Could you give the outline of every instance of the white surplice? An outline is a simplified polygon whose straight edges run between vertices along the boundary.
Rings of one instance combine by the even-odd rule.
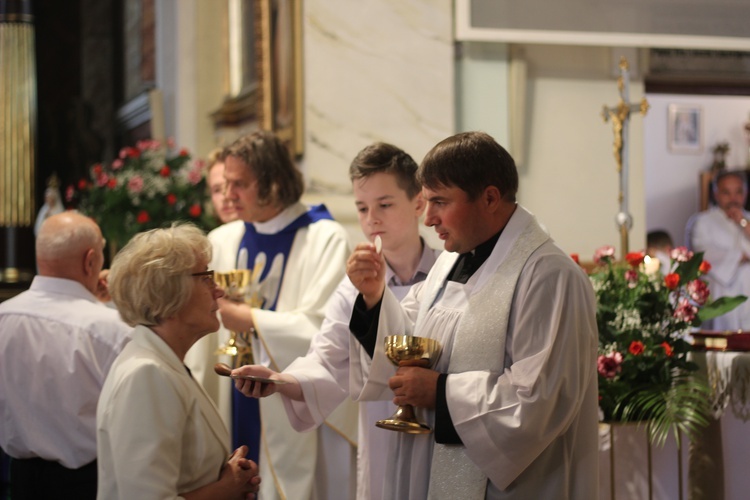
[[[692,232],[692,247],[694,251],[703,251],[705,260],[711,264],[711,269],[707,275],[712,300],[725,296],[743,295],[750,298],[750,263],[741,263],[742,254],[750,256],[750,240],[745,236],[741,227],[726,216],[722,208],[714,207],[695,216]],[[750,330],[750,301],[747,301],[735,309],[706,323],[703,327],[718,330]],[[744,218],[750,218],[750,213],[744,212]]]
[[[350,334],[349,323],[353,306],[358,292],[346,276],[329,300],[325,319],[319,333],[314,337],[308,354],[294,361],[284,372],[293,376],[298,380],[304,395],[304,401],[295,401],[283,397],[288,416],[294,428],[300,431],[308,431],[317,427],[349,396],[349,369],[350,341],[358,343]],[[393,432],[376,427],[375,422],[391,415],[395,409],[391,396],[381,401],[365,401],[360,404],[357,459],[357,486],[356,499],[361,500],[377,500],[386,499],[382,495],[389,443],[395,437]],[[440,252],[432,249],[425,244],[417,272],[424,276],[428,273]],[[386,273],[386,282],[389,288],[399,300],[405,296],[412,285],[398,285],[393,270],[388,266]]]
[[[585,273],[549,239],[538,237],[541,230],[532,215],[519,205],[502,233],[491,255],[465,285],[445,280],[458,255],[444,252],[422,286],[416,285],[400,304],[386,289],[381,308],[373,359],[352,343],[351,388],[363,401],[393,396],[386,383],[395,370],[382,349],[384,337],[393,334],[410,334],[438,339],[444,349],[434,369],[448,374],[446,385],[446,398],[451,418],[463,445],[434,444],[434,435],[397,434],[396,448],[388,455],[393,458],[385,475],[391,480],[385,497],[417,499],[432,498],[587,499],[596,497],[598,469],[597,434],[598,415],[596,365],[597,335],[594,292]],[[417,410],[419,418],[434,427],[434,410]],[[527,235],[532,234],[541,243],[525,249]],[[440,460],[447,455],[456,461],[453,467]],[[505,295],[504,303],[493,302],[492,298]]]
[[[305,355],[324,318],[325,304],[344,274],[349,248],[346,232],[338,223],[330,220],[320,220],[297,230],[288,258],[275,311],[252,308],[253,320],[258,336],[253,343],[256,363],[263,363],[276,371],[282,371],[296,358]],[[348,401],[314,433],[299,433],[291,427],[279,396],[260,399],[262,442],[260,455],[261,497],[265,500],[276,498],[302,499],[347,497],[346,491],[353,488],[355,469],[357,405]],[[212,370],[218,359],[214,352],[229,339],[229,331],[223,329],[198,341],[185,356],[185,363],[217,403],[225,421],[230,422],[232,383],[226,379],[220,379]],[[214,253],[210,267],[216,271],[236,270],[238,253],[245,228],[243,221],[235,221],[220,227],[211,237]],[[270,234],[281,230],[308,209],[300,203],[296,203],[268,222],[254,224],[259,232]]]

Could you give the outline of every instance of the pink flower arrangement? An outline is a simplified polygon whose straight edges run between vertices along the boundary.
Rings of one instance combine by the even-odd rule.
[[[213,226],[215,222],[207,216],[203,208],[208,200],[202,162],[192,162],[190,154],[185,148],[175,151],[173,140],[166,144],[153,140],[137,141],[135,147],[122,147],[116,159],[109,164],[99,163],[91,167],[89,179],[81,179],[66,189],[66,203],[92,216],[99,224],[106,238],[120,248],[137,232],[167,225],[176,220],[190,221],[205,229]]]
[[[671,254],[670,272],[664,277],[660,272],[645,273],[644,252],[629,252],[622,262],[615,261],[615,248],[608,245],[595,250],[594,260],[598,265],[590,275],[597,300],[597,321],[599,332],[599,349],[597,361],[600,408],[605,421],[650,420],[663,417],[677,381],[688,380],[691,389],[700,384],[690,377],[697,368],[687,357],[691,347],[685,336],[703,321],[730,310],[743,301],[735,298],[723,298],[712,302],[708,285],[701,278],[711,266],[703,260],[702,253],[694,253],[683,247],[675,248]],[[703,401],[679,401],[696,412],[670,416],[692,422],[693,415],[701,415]],[[683,422],[670,419],[669,425]]]

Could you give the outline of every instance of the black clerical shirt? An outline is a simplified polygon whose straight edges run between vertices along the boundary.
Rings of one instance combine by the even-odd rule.
[[[373,357],[377,337],[378,321],[382,299],[373,308],[368,311],[360,293],[355,301],[354,308],[350,322],[350,330],[368,354]],[[448,275],[448,280],[464,284],[488,258],[492,252],[502,232],[502,228],[498,233],[469,252],[461,254]],[[449,412],[446,397],[446,389],[447,373],[441,373],[437,382],[436,393],[435,442],[443,444],[463,444],[456,431]]]

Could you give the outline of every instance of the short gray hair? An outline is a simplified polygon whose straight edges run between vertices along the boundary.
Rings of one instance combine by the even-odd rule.
[[[186,223],[175,223],[170,228],[153,230],[137,234],[128,243],[114,258],[108,278],[110,294],[124,321],[132,326],[138,325],[151,326],[158,325],[166,319],[175,315],[185,306],[189,299],[192,291],[191,272],[198,262],[203,261],[207,263],[211,260],[212,247],[204,233],[194,225]]]
[[[741,170],[723,170],[713,177],[712,184],[712,189],[714,196],[718,191],[718,186],[721,181],[725,179],[730,177],[734,177],[741,181],[742,185],[744,191],[747,192],[747,177],[745,172]]]

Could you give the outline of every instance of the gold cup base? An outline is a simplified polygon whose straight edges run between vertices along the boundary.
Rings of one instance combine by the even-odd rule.
[[[429,426],[416,422],[411,422],[394,419],[384,419],[376,422],[376,426],[380,428],[412,434],[428,434],[432,432]]]
[[[380,428],[412,434],[427,434],[432,432],[432,429],[427,425],[419,422],[414,414],[414,408],[410,405],[401,405],[390,418],[377,421],[376,426]]]

